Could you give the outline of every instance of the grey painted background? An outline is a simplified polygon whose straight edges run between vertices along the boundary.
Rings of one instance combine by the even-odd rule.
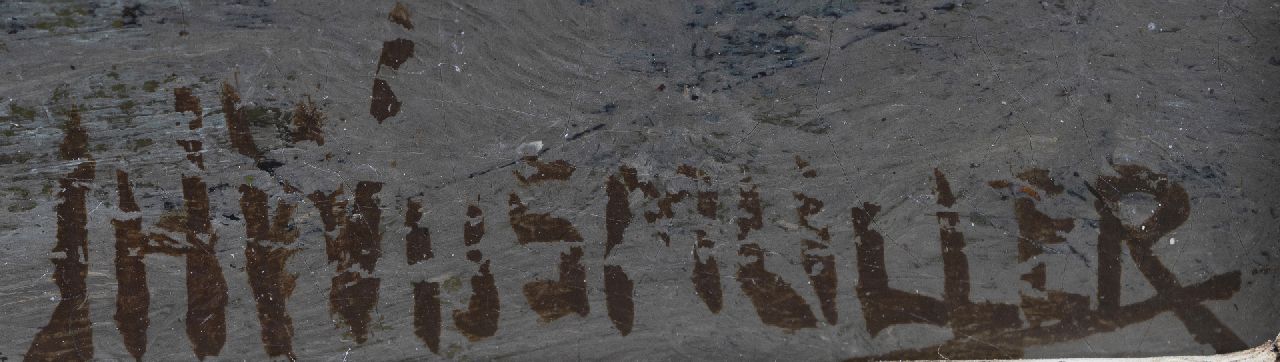
[[[0,36],[0,241],[0,358],[22,359],[62,298],[52,278],[60,179],[78,163],[58,158],[67,109],[79,109],[96,172],[87,196],[87,298],[95,359],[130,359],[116,325],[115,220],[133,217],[119,209],[115,170],[130,173],[145,229],[183,210],[181,175],[201,175],[208,187],[217,258],[227,283],[226,339],[217,359],[267,359],[245,264],[246,231],[238,187],[245,183],[298,206],[291,223],[299,234],[286,268],[299,277],[286,306],[294,324],[293,350],[301,360],[496,359],[842,359],[984,338],[925,323],[896,324],[872,335],[858,293],[857,243],[850,211],[868,201],[883,207],[871,226],[883,236],[890,287],[941,300],[945,283],[936,212],[957,212],[971,280],[970,301],[1018,305],[1025,296],[1046,297],[1020,276],[1045,264],[1046,290],[1088,295],[1090,308],[1097,308],[1099,215],[1087,186],[1116,173],[1111,164],[1140,164],[1180,185],[1189,196],[1189,218],[1154,244],[1154,253],[1183,286],[1238,271],[1239,287],[1226,300],[1196,301],[1251,347],[1280,333],[1276,192],[1280,4],[1273,1],[897,1],[489,2],[404,1],[413,29],[387,20],[395,1],[4,1],[0,8],[7,34]],[[382,279],[367,341],[360,344],[331,311],[328,300],[335,266],[327,260],[320,211],[303,195],[345,187],[348,200],[359,181],[378,181],[382,255],[372,276]],[[557,265],[571,243],[519,243],[507,216],[512,193],[534,211],[569,220],[581,234],[590,313],[541,322],[520,290],[529,281],[558,278]],[[1172,311],[1111,331],[1019,349],[1025,357],[1103,357],[1214,353]],[[180,256],[148,255],[150,319],[145,360],[195,359],[186,334],[186,264]],[[641,214],[659,209],[656,201],[630,193],[632,218],[624,240],[605,257],[607,179],[627,166],[663,191],[706,190],[719,192],[716,219],[703,218],[690,200],[675,204],[673,217],[648,224]],[[483,209],[487,231],[477,248],[491,264],[502,310],[496,335],[473,342],[457,331],[450,311],[467,307],[477,266],[464,258],[463,227],[471,204]],[[737,254],[748,241],[767,250],[764,266],[789,284],[818,319],[816,326],[791,331],[764,323],[734,273],[755,259]],[[803,266],[802,240],[816,237],[798,224],[796,192],[825,202],[810,224],[828,226],[838,279],[835,324],[824,319]],[[1033,194],[1039,210],[1075,225],[1031,261],[1018,261],[1016,200]],[[707,230],[723,285],[723,310],[710,313],[690,282],[696,230]],[[443,321],[438,354],[413,334],[412,281],[439,282]],[[233,150],[220,98],[225,81],[238,91],[258,149],[277,166],[268,168]],[[607,315],[603,265],[621,265],[634,283],[634,328],[623,337]],[[413,265],[406,264],[404,215],[409,198],[420,202],[436,257]],[[290,138],[295,103],[311,99],[323,115],[324,144]],[[533,174],[520,157],[537,152],[542,161],[564,160],[577,168],[568,179],[524,185],[512,173]],[[1138,303],[1158,295],[1125,250],[1120,304]],[[758,186],[764,225],[738,241],[739,191]],[[1064,193],[988,186],[1029,169],[1045,169]],[[386,81],[402,104],[397,114],[379,122],[369,112],[374,77]],[[204,111],[203,129],[189,130],[190,113],[175,112],[174,88],[189,87]],[[416,45],[399,69],[378,65],[383,42],[400,38]],[[1118,204],[1120,217],[1135,226],[1158,204],[1138,196]],[[950,209],[937,204],[934,168],[945,174],[957,200]],[[176,140],[203,139],[204,171],[193,167]],[[710,178],[705,184],[675,174],[681,164],[702,169]]]

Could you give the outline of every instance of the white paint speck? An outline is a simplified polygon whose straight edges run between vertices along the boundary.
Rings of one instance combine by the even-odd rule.
[[[542,141],[530,141],[532,142],[527,142],[520,145],[516,148],[517,152],[522,155],[536,155],[543,149],[544,145]]]

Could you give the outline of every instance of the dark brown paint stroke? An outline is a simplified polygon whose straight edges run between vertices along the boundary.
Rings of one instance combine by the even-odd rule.
[[[290,183],[288,180],[282,182],[282,189],[287,193],[301,193],[301,190],[300,190],[295,186]]]
[[[750,243],[740,246],[739,255],[756,259],[746,264],[740,264],[735,276],[743,291],[749,298],[758,315],[763,323],[792,331],[799,329],[816,327],[817,320],[806,301],[785,281],[779,276],[765,269],[764,259],[765,251],[755,244]]]
[[[607,312],[612,323],[622,336],[627,336],[631,331],[634,324],[634,304],[633,299],[634,283],[620,266],[612,265],[604,265],[605,288]]]
[[[353,207],[338,237],[340,268],[346,269],[354,266],[370,273],[374,272],[376,264],[382,253],[380,240],[382,236],[380,230],[381,211],[376,193],[380,192],[383,184],[379,182],[362,181],[357,183],[354,195]]]
[[[372,90],[372,97],[370,105],[370,114],[380,123],[389,118],[398,114],[401,104],[387,82],[381,79],[374,79]]]
[[[1089,315],[1089,300],[1087,296],[1056,291],[1047,291],[1047,298],[1039,298],[1022,295],[1020,307],[1031,327],[1036,328],[1048,321],[1068,321],[1079,316]]]
[[[966,244],[963,233],[958,230],[959,213],[947,211],[935,213],[939,224],[939,235],[944,273],[944,300],[948,310],[948,324],[957,335],[974,336],[984,336],[988,334],[1020,327],[1022,323],[1016,305],[989,303],[973,303],[970,299],[971,279],[967,257],[964,251]],[[935,168],[934,172],[937,185],[936,190],[939,203],[948,208],[955,204],[956,198],[952,193],[943,173]],[[1021,355],[1020,348],[1016,352],[1000,350],[989,351],[987,346],[975,344],[965,344],[973,348],[1002,355],[1006,352]]]
[[[439,354],[439,345],[442,326],[441,305],[439,298],[439,283],[419,281],[412,283],[414,296],[413,315],[414,334],[426,344],[433,353]]]
[[[403,63],[413,56],[415,43],[410,40],[400,38],[389,41],[385,41],[381,50],[379,58],[379,71],[382,66],[386,66],[392,69],[398,70]]]
[[[1164,312],[1189,304],[1193,305],[1209,300],[1227,300],[1239,289],[1241,274],[1237,271],[1212,277],[1203,282],[1191,285],[1169,294],[1159,294],[1149,299],[1120,307],[1110,316],[1097,312],[1071,315],[1058,323],[1014,330],[999,331],[976,338],[957,339],[938,345],[893,352],[881,355],[853,358],[849,361],[869,360],[930,359],[941,354],[949,358],[966,359],[1019,358],[1022,346],[1053,344],[1074,340],[1101,333],[1111,332],[1139,322],[1149,320]],[[971,341],[981,341],[977,346]],[[1063,297],[1070,300],[1077,297]]]
[[[691,165],[686,164],[682,164],[677,167],[677,174],[685,176],[695,180],[701,180],[705,183],[709,184],[711,180],[710,176],[704,171],[698,168]]]
[[[261,153],[257,148],[254,141],[246,118],[243,109],[239,107],[240,97],[238,93],[230,83],[224,81],[222,86],[221,101],[222,110],[225,116],[228,133],[228,138],[231,143],[233,149],[240,154],[255,159],[261,158]]]
[[[88,134],[82,123],[81,117],[78,110],[72,109],[69,113],[69,120],[62,126],[64,133],[63,139],[59,146],[59,156],[61,160],[73,160],[83,158],[91,158],[88,149]]]
[[[969,303],[970,283],[970,277],[967,257],[964,253],[965,241],[962,234],[955,228],[960,218],[957,212],[937,212],[936,216],[939,223],[939,239],[941,243],[941,252],[944,265],[944,300],[950,307],[953,318],[958,306]],[[939,204],[949,208],[955,203],[956,199],[945,176],[939,169],[934,168],[934,176],[936,184],[935,192]]]
[[[87,264],[67,258],[54,259],[55,268],[54,279],[59,288],[60,299],[48,323],[36,336],[27,352],[26,357],[31,360],[73,360],[86,361],[92,359],[93,354],[91,324],[88,317],[88,306],[86,294],[87,286],[83,283],[87,270]]]
[[[858,276],[859,280],[856,289],[862,308],[868,331],[874,336],[884,329],[891,325],[907,323],[924,323],[938,325],[946,324],[947,310],[945,305],[939,300],[890,288],[889,281],[884,259],[884,239],[880,233],[870,228],[871,223],[881,208],[877,205],[865,202],[862,207],[852,209],[852,218],[856,239]]]
[[[389,13],[388,18],[391,22],[400,25],[406,29],[411,30],[414,28],[411,19],[411,15],[409,9],[401,3],[397,2]]]
[[[550,180],[568,181],[576,169],[575,166],[563,160],[557,160],[550,162],[540,162],[536,156],[528,156],[521,158],[525,163],[535,168],[535,172],[530,176],[526,177],[513,169],[513,173],[521,184],[526,185],[537,183]]]
[[[143,254],[159,254],[173,256],[181,256],[190,251],[191,247],[184,242],[174,238],[167,234],[153,232],[148,235],[148,239],[143,249]],[[162,220],[154,225],[158,228],[165,228],[170,225],[163,225],[168,221]],[[182,232],[180,228],[176,232]],[[165,229],[167,230],[174,231],[174,229]]]
[[[193,131],[202,127],[203,112],[198,98],[193,95],[191,88],[184,87],[174,88],[175,104],[175,112],[191,112],[196,116],[189,123],[189,129]]]
[[[409,228],[406,238],[406,253],[407,263],[411,265],[431,259],[434,255],[432,249],[430,233],[429,229],[418,225],[422,217],[421,203],[411,199],[407,201],[405,216],[405,226]]]
[[[795,163],[797,168],[797,170],[803,170],[808,167],[810,163],[799,156],[800,155],[795,155],[794,158]]]
[[[720,278],[719,264],[713,255],[707,255],[705,263],[701,258],[698,250],[705,250],[710,251],[714,246],[714,241],[707,238],[706,232],[702,230],[695,230],[697,240],[693,252],[694,267],[691,279],[694,285],[695,292],[713,314],[717,314],[723,308],[723,290]]]
[[[971,359],[1017,359],[1023,356],[1022,349],[1001,344],[992,343],[985,339],[973,338],[965,338],[963,339],[953,339],[939,345],[916,349],[901,350],[875,356],[851,358],[845,361],[874,361],[897,360],[937,360],[941,358],[962,360]]]
[[[453,310],[452,315],[455,327],[472,342],[477,341],[494,335],[498,328],[498,320],[500,316],[500,301],[494,277],[490,271],[490,261],[483,259],[483,255],[479,250],[471,249],[466,254],[467,259],[480,265],[478,274],[471,277],[471,283],[472,294],[468,302],[468,310]],[[480,242],[485,232],[485,228],[482,209],[472,204],[468,206],[466,214],[469,219],[464,226],[464,242],[466,246],[473,246]]]
[[[644,195],[649,198],[657,198],[659,194],[655,185],[651,182],[640,182],[639,180],[638,171],[634,168],[624,166],[620,166],[619,169],[623,181],[627,187],[628,191],[641,190]]]
[[[816,215],[824,209],[824,203],[820,200],[808,196],[800,192],[796,192],[792,194],[796,200],[801,202],[801,205],[796,207],[796,210],[800,226],[812,231],[824,242],[830,242],[830,236],[829,228],[825,226],[820,229],[810,223],[808,217]]]
[[[375,194],[381,191],[383,184],[379,182],[362,181],[357,184],[354,197],[353,211],[348,217],[345,233],[352,242],[346,246],[350,247],[351,258],[357,266],[370,273],[374,271],[376,263],[381,254],[381,233],[379,229],[381,214],[381,209]]]
[[[343,189],[340,185],[338,189],[327,194],[321,191],[315,191],[307,197],[315,206],[319,212],[321,220],[324,226],[324,232],[326,240],[326,246],[325,248],[328,262],[337,262],[341,259],[340,252],[346,248],[339,244],[342,240],[331,235],[346,216],[346,209],[347,201],[339,201],[338,197],[344,193]]]
[[[1226,300],[1239,291],[1241,280],[1239,271],[1212,276],[1202,282],[1165,293],[1159,293],[1153,298],[1120,307],[1115,317],[1101,316],[1096,321],[1095,333],[1109,331],[1153,318],[1161,313],[1185,306],[1194,306],[1209,300]],[[1078,333],[1073,334],[1061,327],[1050,326],[1041,330],[1033,330],[1015,337],[1025,341],[1034,340],[1043,340],[1039,343],[1053,343],[1082,337],[1089,334]]]
[[[747,218],[737,218],[736,223],[740,229],[737,235],[738,240],[745,240],[750,230],[760,230],[763,226],[763,214],[760,196],[755,185],[748,190],[740,190],[740,200],[738,204],[739,209],[747,212],[751,216]]]
[[[199,169],[204,171],[205,167],[203,162],[202,147],[202,142],[198,140],[176,140],[177,144],[183,147],[186,152],[186,159],[189,161]]]
[[[36,361],[56,360],[75,361],[85,361],[93,359],[92,324],[89,317],[89,304],[87,292],[88,246],[86,199],[89,189],[88,184],[95,178],[95,161],[83,160],[71,172],[59,179],[58,197],[61,201],[54,207],[57,218],[56,242],[52,252],[60,255],[50,259],[54,267],[53,279],[59,290],[60,299],[51,316],[49,323],[37,333],[26,354],[26,359]],[[79,113],[72,109],[71,117],[64,128],[65,132],[59,155],[66,160],[90,158],[87,149],[88,136],[80,123]]]
[[[808,251],[829,249],[826,245],[810,240],[804,240],[803,267],[818,298],[823,315],[828,324],[833,325],[838,323],[838,311],[836,302],[838,281],[834,255],[821,255],[808,253]]]
[[[967,257],[964,252],[965,242],[963,234],[955,229],[959,219],[958,213],[952,212],[938,212],[936,216],[939,223],[939,236],[941,243],[944,274],[944,298],[947,304],[954,306],[969,303],[970,286],[971,282]]]
[[[1027,182],[1051,195],[1061,194],[1065,189],[1062,185],[1058,184],[1049,174],[1048,170],[1042,169],[1029,169],[1017,174],[1016,177]]]
[[[1033,288],[1040,291],[1045,291],[1046,279],[1046,267],[1044,263],[1039,263],[1028,273],[1022,275],[1021,280],[1027,281],[1031,286]]]
[[[1190,214],[1190,202],[1185,190],[1166,176],[1137,165],[1116,165],[1119,176],[1099,176],[1094,187],[1089,188],[1096,195],[1095,208],[1100,216],[1099,225],[1100,230],[1099,245],[1101,255],[1104,242],[1116,244],[1122,241],[1129,247],[1131,258],[1159,295],[1173,295],[1184,294],[1188,288],[1179,284],[1176,276],[1155,255],[1153,247],[1161,238],[1183,224]],[[1180,303],[1172,307],[1174,313],[1198,342],[1212,346],[1218,354],[1242,350],[1248,347],[1229,327],[1225,325],[1206,307],[1197,303]],[[1139,226],[1125,225],[1115,212],[1116,206],[1125,194],[1145,193],[1153,196],[1159,205],[1149,218]],[[1119,283],[1119,276],[1109,276],[1107,282]],[[1116,265],[1109,272],[1118,273],[1120,265]],[[1238,284],[1231,292],[1239,291]],[[1103,281],[1100,270],[1099,282]],[[1107,255],[1115,258],[1119,255]]]
[[[184,176],[182,180],[184,203],[184,207],[187,213],[185,220],[185,230],[192,234],[211,234],[211,224],[207,185],[199,176]],[[201,240],[193,240],[192,245],[202,249],[212,250],[214,246],[213,240],[206,243]]]
[[[956,212],[938,212],[937,216],[940,226],[940,239],[942,246],[942,256],[944,264],[944,299],[948,309],[948,324],[958,335],[973,336],[981,336],[1020,327],[1022,323],[1016,305],[992,303],[974,303],[970,301],[970,289],[971,279],[967,257],[964,253],[965,242],[963,234],[955,228],[960,218]],[[972,347],[981,349],[986,347],[976,345]]]
[[[718,193],[713,191],[698,191],[697,209],[700,215],[708,219],[714,220],[717,216],[718,200]]]
[[[633,297],[634,283],[620,266],[606,264],[604,268],[605,288],[607,313],[615,328],[624,336],[630,333],[634,324],[634,304]],[[625,231],[633,217],[628,199],[629,191],[619,179],[618,175],[609,175],[605,185],[607,199],[605,212],[606,238],[605,258],[607,259],[613,248],[621,244],[624,240]]]
[[[226,340],[226,308],[228,301],[227,285],[216,255],[216,247],[217,235],[213,233],[210,223],[208,188],[206,184],[199,176],[184,176],[182,180],[184,200],[186,212],[186,242],[191,248],[185,253],[187,268],[186,288],[187,287],[186,333],[193,346],[193,351],[198,359],[218,355]]]
[[[346,324],[350,330],[350,334],[358,344],[366,343],[370,329],[371,312],[377,303],[380,279],[363,277],[356,271],[345,271],[340,273],[332,278],[329,300],[330,313],[338,316],[340,323]]]
[[[249,240],[245,245],[246,270],[256,306],[258,319],[261,324],[261,339],[266,353],[271,357],[285,356],[291,360],[296,360],[292,347],[294,331],[292,320],[287,310],[287,303],[296,285],[297,275],[287,272],[286,265],[289,257],[298,250],[285,248],[296,241],[299,231],[290,225],[295,205],[282,201],[278,201],[275,217],[270,219],[267,194],[261,190],[247,185],[241,185],[239,190],[242,194],[240,205],[245,221],[246,235]]]
[[[352,268],[360,268],[365,275],[374,273],[377,262],[381,255],[381,233],[379,227],[382,213],[375,195],[382,189],[382,183],[367,181],[357,182],[352,210],[342,224],[342,228],[333,245],[338,249],[329,255],[337,257],[337,275],[333,277],[330,295],[330,311],[338,316],[341,322],[349,326],[352,336],[359,345],[367,340],[372,310],[377,304],[380,279],[363,276]]]
[[[986,302],[974,303],[967,300],[963,303],[950,305],[949,319],[949,325],[956,335],[967,336],[974,338],[985,338],[986,336],[1016,329],[1022,326],[1022,322],[1017,305]],[[1021,353],[1020,348],[1008,348],[1017,350]]]
[[[1025,197],[1018,197],[1014,203],[1014,209],[1019,229],[1018,246],[1019,262],[1027,261],[1043,252],[1040,244],[1056,244],[1065,242],[1065,238],[1057,234],[1060,232],[1064,233],[1069,232],[1074,228],[1074,221],[1070,218],[1053,218],[1037,209],[1033,199]]]
[[[605,259],[609,256],[614,247],[623,243],[625,231],[628,226],[633,215],[630,210],[630,206],[628,198],[628,191],[616,175],[610,175],[606,182],[605,190],[607,198],[605,214],[606,235],[605,254]]]
[[[838,321],[838,310],[836,304],[838,278],[835,268],[835,256],[826,251],[830,242],[830,232],[827,226],[819,228],[810,223],[809,217],[816,215],[824,210],[824,203],[820,200],[808,196],[800,192],[793,192],[793,197],[802,203],[795,210],[801,227],[811,231],[820,238],[820,242],[806,239],[802,241],[803,267],[819,300],[821,310],[826,321],[831,325],[835,325]],[[797,166],[802,169],[809,164],[797,156]],[[812,251],[824,251],[819,253],[809,253]]]
[[[1004,180],[992,180],[987,183],[989,187],[999,190],[1000,189],[1006,189],[1012,186],[1011,182]]]
[[[587,297],[585,268],[580,261],[583,254],[581,247],[571,247],[569,253],[560,255],[561,259],[559,266],[559,281],[539,280],[524,284],[523,292],[529,305],[539,316],[542,323],[550,322],[572,313],[585,317],[589,312],[589,306]]]
[[[144,248],[146,237],[142,231],[141,215],[135,215],[124,220],[116,219],[111,220],[115,233],[115,264],[118,287],[114,319],[124,342],[126,349],[137,360],[141,360],[147,349],[147,332],[150,322],[148,313],[150,300],[144,257]],[[120,212],[129,214],[140,213],[141,209],[135,200],[127,172],[117,169],[117,192]]]
[[[319,145],[324,145],[324,136],[323,127],[326,117],[316,106],[309,96],[308,96],[305,102],[300,100],[295,106],[291,120],[293,127],[291,134],[292,142],[312,141]]]
[[[344,193],[343,187],[340,186],[338,189],[327,194],[321,191],[315,191],[307,197],[314,203],[320,214],[321,220],[324,226],[324,232],[331,232],[335,231],[339,223],[345,216],[346,201],[340,201],[336,198]]]
[[[812,169],[807,169],[810,164],[809,162],[803,159],[798,155],[795,156],[795,161],[797,168],[797,170],[802,171],[802,176],[806,178],[815,178],[817,175],[817,171]]]
[[[1098,311],[1106,316],[1113,316],[1120,310],[1120,300],[1122,268],[1122,253],[1124,232],[1122,222],[1117,218],[1107,219],[1099,219],[1099,232],[1097,248],[1098,252],[1097,291]],[[1103,199],[1099,197],[1095,202],[1095,209],[1101,210],[1109,207]]]
[[[466,221],[464,225],[463,232],[464,246],[470,246],[475,245],[479,243],[485,234],[485,227],[482,209],[474,205],[469,205],[466,214],[471,220]]]
[[[936,186],[937,203],[942,206],[949,207],[953,206],[956,200],[956,199],[945,176],[939,169],[935,168],[934,171],[934,175]]]
[[[1021,309],[1031,327],[1017,329],[1017,310],[1009,306],[969,304],[970,308],[986,308],[985,313],[961,312],[952,323],[958,335],[969,334],[972,338],[958,338],[943,344],[858,358],[852,360],[925,359],[940,356],[961,359],[1018,358],[1025,346],[1059,343],[1117,330],[1133,324],[1149,320],[1164,312],[1173,311],[1197,341],[1212,346],[1219,354],[1248,348],[1227,326],[1222,324],[1202,303],[1209,300],[1227,300],[1240,290],[1241,273],[1237,271],[1211,276],[1207,280],[1187,286],[1178,285],[1176,276],[1159,261],[1152,250],[1155,243],[1182,224],[1189,216],[1190,204],[1184,189],[1166,176],[1135,165],[1114,166],[1120,176],[1101,176],[1094,185],[1086,185],[1096,198],[1094,206],[1099,215],[1099,274],[1098,309],[1088,311],[1089,297],[1049,290],[1047,299],[1023,296]],[[1119,304],[1120,293],[1122,245],[1129,245],[1131,258],[1156,291],[1156,296],[1126,305]],[[1114,212],[1123,196],[1133,193],[1145,193],[1154,196],[1159,206],[1149,218],[1138,226],[1126,225]],[[855,229],[860,226],[855,211]]]
[[[674,217],[674,212],[673,208],[674,204],[679,203],[689,196],[688,192],[683,190],[676,193],[666,192],[664,196],[657,201],[658,207],[658,212],[648,211],[644,212],[644,218],[649,223],[653,223],[660,219],[670,219]],[[667,243],[669,247],[669,241]]]
[[[455,325],[461,333],[474,342],[494,335],[498,328],[498,321],[500,314],[500,305],[494,277],[490,271],[490,261],[486,260],[480,266],[478,275],[472,276],[471,281],[472,294],[468,303],[467,311],[455,310],[452,313]]]
[[[511,193],[509,197],[509,212],[510,222],[520,244],[525,244],[537,242],[583,242],[582,238],[578,231],[568,220],[552,216],[548,213],[530,213],[527,208],[515,193]]]

